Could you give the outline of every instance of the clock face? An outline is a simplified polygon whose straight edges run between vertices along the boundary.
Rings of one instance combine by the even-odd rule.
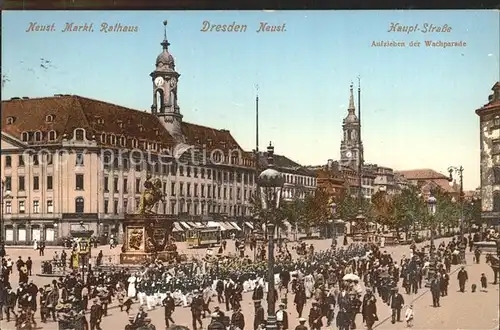
[[[347,158],[350,158],[352,155],[353,154],[349,151],[348,150],[345,154]]]
[[[157,77],[154,81],[155,85],[158,87],[164,83],[164,79],[161,77]]]

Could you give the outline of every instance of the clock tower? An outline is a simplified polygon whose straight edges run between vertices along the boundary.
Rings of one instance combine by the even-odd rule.
[[[343,166],[347,166],[353,169],[357,170],[363,155],[363,147],[359,137],[360,122],[355,112],[353,90],[353,86],[351,82],[350,89],[350,94],[348,110],[348,115],[343,120],[343,136],[340,148],[340,164]]]
[[[168,47],[170,44],[167,39],[166,32],[167,21],[164,21],[164,39],[161,44],[164,50],[157,56],[155,64],[156,68],[150,75],[152,79],[153,87],[153,102],[151,108],[151,112],[157,116],[168,131],[174,138],[178,142],[184,142],[181,126],[182,122],[182,117],[177,101],[177,85],[180,74],[175,71],[175,62],[173,57],[169,52]]]

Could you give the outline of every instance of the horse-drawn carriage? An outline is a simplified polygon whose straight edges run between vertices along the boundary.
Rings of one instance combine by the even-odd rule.
[[[500,272],[500,239],[495,239],[497,240],[491,241],[474,242],[474,246],[478,248],[482,253],[486,253],[486,261],[492,269],[494,273],[494,284],[498,283]]]

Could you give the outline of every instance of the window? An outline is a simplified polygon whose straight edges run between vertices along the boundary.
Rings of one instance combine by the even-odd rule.
[[[52,131],[49,131],[48,136],[48,140],[51,141],[55,141],[56,139],[56,133],[53,129]]]
[[[114,192],[117,193],[119,192],[118,181],[118,177],[115,177],[114,180],[113,184]]]
[[[20,167],[24,167],[25,164],[24,159],[24,155],[19,155],[18,160],[18,166]]]
[[[7,191],[11,191],[12,189],[12,177],[10,176],[6,176],[5,179],[4,183],[5,187],[6,192]]]
[[[202,172],[200,174],[202,179],[203,178],[205,177],[205,169],[202,168],[200,172]]]
[[[205,185],[203,184],[201,184],[201,197],[205,197]]]
[[[210,198],[211,198],[212,193],[212,189],[211,185],[207,185],[207,197]]]
[[[171,185],[171,195],[174,196],[175,196],[176,192],[175,194],[175,182],[172,182]]]
[[[104,200],[104,214],[108,214],[109,212],[109,200],[105,199],[107,200]]]
[[[9,169],[12,165],[12,160],[11,156],[6,156],[5,161],[5,167],[9,167]]]
[[[184,191],[183,187],[184,187],[183,183],[180,183],[180,190],[179,188],[180,192],[180,196],[183,196],[184,192],[183,189]]]
[[[77,197],[75,200],[75,212],[78,213],[84,213],[84,201],[83,197]]]
[[[49,123],[53,122],[54,118],[54,116],[52,115],[47,115],[45,120],[48,124]]]
[[[80,152],[76,153],[75,167],[76,166],[84,166],[84,154]]]
[[[211,179],[211,175],[212,173],[211,169],[208,169],[207,172],[207,178],[210,179]]]
[[[494,184],[500,184],[500,166],[495,166],[493,167],[494,179]]]
[[[109,192],[109,179],[106,175],[106,177],[104,177],[104,192]]]
[[[25,191],[25,177],[23,176],[19,176],[18,179],[18,191]]]
[[[12,212],[12,201],[5,201],[5,213],[7,214],[11,214]]]
[[[224,187],[223,192],[223,198],[226,199],[227,199],[227,189],[228,188]]]
[[[135,186],[135,191],[136,193],[140,193],[140,181],[141,181],[140,179],[136,179]]]
[[[37,143],[38,142],[42,140],[42,132],[38,131],[37,130],[34,134],[34,139]]]
[[[33,203],[33,213],[39,213],[39,202],[38,200],[34,200]]]
[[[123,209],[124,213],[127,213],[128,207],[128,201],[129,200],[125,199],[123,201]]]
[[[125,147],[126,145],[126,138],[122,136],[121,138],[120,136],[120,143],[122,147]]]
[[[14,123],[14,117],[10,116],[8,117],[7,118],[7,125],[10,125]]]
[[[493,194],[493,212],[500,212],[500,191],[494,191]]]
[[[194,184],[194,197],[198,197],[198,184]]]
[[[136,163],[135,166],[135,171],[140,172],[141,170],[141,164],[140,163]]]
[[[114,206],[113,204],[114,214],[117,215],[118,213],[118,200],[115,199],[114,202]]]
[[[46,164],[48,165],[52,165],[53,163],[53,158],[52,154],[47,153],[46,156]]]
[[[84,175],[82,174],[76,174],[75,176],[75,180],[76,190],[84,190]]]
[[[79,141],[83,141],[84,140],[84,136],[85,132],[84,129],[79,128],[75,130],[75,140]]]
[[[128,193],[128,179],[124,178],[123,181],[123,193]]]
[[[198,176],[198,168],[194,168],[193,173],[193,175],[196,179]]]
[[[51,200],[47,200],[47,213],[53,213],[53,201]]]
[[[34,176],[33,179],[33,190],[39,190],[39,176]]]
[[[37,154],[33,155],[32,156],[32,160],[34,166],[39,165],[39,159]]]
[[[171,202],[170,209],[171,213],[170,211],[171,214],[175,214],[175,202]]]
[[[187,190],[186,188],[187,192],[187,196],[190,197],[191,197],[191,184],[189,183],[187,183]]]
[[[27,132],[23,132],[22,135],[22,141],[24,142],[28,142],[29,138],[29,133]]]
[[[20,214],[24,214],[25,212],[25,201],[19,201],[19,212]]]
[[[183,166],[179,166],[179,174],[180,176],[184,176],[184,167]]]
[[[495,126],[500,126],[500,116],[495,116],[493,123],[494,126],[497,127]]]
[[[47,190],[52,190],[53,188],[53,177],[49,175],[48,177],[47,175]]]

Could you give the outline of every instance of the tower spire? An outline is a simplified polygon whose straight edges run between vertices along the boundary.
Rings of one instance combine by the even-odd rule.
[[[350,94],[348,110],[355,110],[354,100],[353,91],[353,84],[351,81],[350,88]]]
[[[164,29],[164,38],[161,44],[162,45],[164,50],[168,50],[168,47],[170,44],[167,39],[167,27],[168,21],[166,20],[163,21]]]

